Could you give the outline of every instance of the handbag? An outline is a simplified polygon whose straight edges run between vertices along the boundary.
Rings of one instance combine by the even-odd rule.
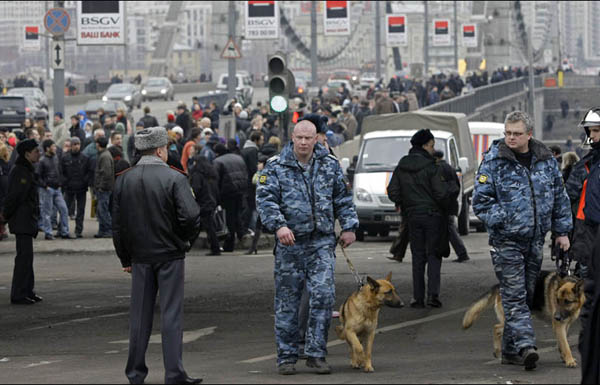
[[[225,210],[222,209],[221,206],[217,206],[213,214],[213,222],[216,235],[220,238],[227,236],[229,232],[226,223],[226,219]]]

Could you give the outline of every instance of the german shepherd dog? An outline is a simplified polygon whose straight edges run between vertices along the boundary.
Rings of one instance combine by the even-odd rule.
[[[579,316],[582,307],[585,301],[585,297],[583,289],[583,280],[570,276],[562,278],[555,272],[542,271],[536,283],[532,310],[539,311],[551,321],[554,333],[558,342],[558,348],[562,359],[568,368],[577,368],[577,363],[573,356],[567,340],[567,335],[570,327]],[[494,357],[500,357],[503,332],[505,319],[498,285],[496,285],[487,294],[471,305],[464,315],[462,328],[467,329],[478,319],[482,311],[493,304],[499,323],[493,327],[493,335]]]
[[[402,308],[404,304],[397,294],[394,286],[391,282],[392,273],[390,272],[385,279],[375,280],[367,276],[367,283],[348,297],[340,308],[340,317],[341,325],[336,326],[336,332],[339,338],[346,341],[350,347],[351,365],[354,369],[363,368],[365,372],[374,372],[371,360],[372,351],[375,334],[377,327],[379,310],[383,305],[395,308]]]

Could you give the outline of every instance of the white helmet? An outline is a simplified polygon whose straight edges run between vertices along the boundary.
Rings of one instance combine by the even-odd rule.
[[[579,127],[583,127],[585,130],[588,137],[590,136],[590,132],[589,127],[598,126],[600,126],[600,108],[596,107],[589,110],[584,116],[582,120],[579,124]]]

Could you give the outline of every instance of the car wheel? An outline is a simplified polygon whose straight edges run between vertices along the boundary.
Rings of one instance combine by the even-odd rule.
[[[378,233],[376,229],[368,229],[367,232],[368,236],[374,237],[377,236]]]

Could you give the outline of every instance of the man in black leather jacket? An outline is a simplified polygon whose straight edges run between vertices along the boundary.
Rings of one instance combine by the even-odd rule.
[[[182,361],[182,324],[184,289],[184,257],[200,230],[200,211],[187,178],[184,174],[166,165],[168,137],[165,129],[161,127],[152,127],[137,132],[135,136],[135,146],[142,156],[135,166],[125,171],[117,178],[113,195],[113,211],[112,216],[113,242],[124,271],[132,274],[132,290],[131,294],[129,356],[125,373],[131,383],[143,383],[148,371],[145,362],[145,354],[152,328],[153,311],[157,293],[160,289],[162,346],[165,369],[165,383],[200,383],[201,379],[189,378],[184,369]]]
[[[65,195],[65,200],[68,207],[76,203],[76,221],[75,234],[77,238],[82,238],[85,209],[86,204],[87,190],[94,172],[90,159],[81,152],[81,140],[77,137],[71,137],[72,144],[71,151],[65,154],[61,160],[61,167],[63,180],[62,184]]]

